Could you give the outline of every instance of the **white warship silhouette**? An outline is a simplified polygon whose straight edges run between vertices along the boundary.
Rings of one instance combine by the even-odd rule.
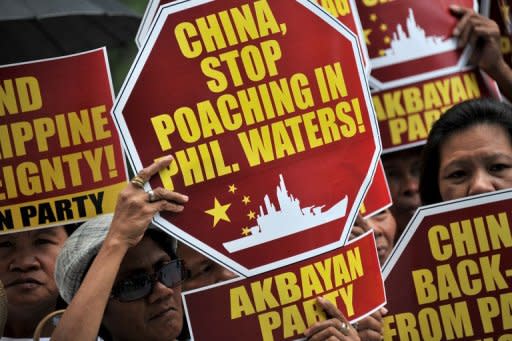
[[[265,208],[267,212],[265,215],[262,205],[259,209],[261,211],[257,216],[257,225],[250,228],[250,235],[234,240],[223,243],[227,251],[231,253],[245,249],[277,239],[309,229],[314,228],[331,221],[341,218],[346,215],[347,201],[347,195],[325,212],[322,212],[324,205],[318,207],[312,206],[301,208],[299,200],[288,194],[283,177],[280,173],[280,182],[276,189],[277,198],[280,210],[276,210],[276,208],[269,198],[268,193],[264,198]]]
[[[401,23],[397,25],[397,32],[393,32],[393,37],[391,41],[391,48],[384,50],[384,56],[373,58],[371,60],[372,67],[376,69],[382,67],[428,56],[445,52],[452,51],[457,49],[457,43],[455,38],[450,38],[445,40],[439,36],[426,36],[425,30],[418,26],[415,20],[413,9],[409,8],[409,15],[406,21],[407,33],[403,30]]]

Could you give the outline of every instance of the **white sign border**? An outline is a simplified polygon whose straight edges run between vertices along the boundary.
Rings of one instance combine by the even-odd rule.
[[[312,12],[350,41],[356,61],[366,106],[368,110],[370,124],[373,132],[373,141],[376,147],[371,159],[369,168],[356,197],[352,199],[353,203],[351,210],[346,214],[353,219],[347,219],[340,240],[325,246],[257,267],[249,269],[236,262],[199,240],[193,237],[158,214],[153,219],[154,224],[180,240],[187,240],[186,244],[192,246],[208,257],[244,276],[250,276],[258,274],[327,252],[345,244],[362,202],[373,178],[382,149],[376,113],[374,109],[365,69],[361,58],[362,54],[357,40],[357,36],[338,20],[330,15],[319,5],[312,0],[295,0]],[[125,149],[127,159],[134,170],[142,169],[143,166],[132,138],[123,117],[124,108],[143,68],[169,15],[181,11],[208,3],[214,0],[186,0],[178,2],[171,2],[160,7],[155,21],[144,44],[137,54],[121,88],[112,109],[114,120],[120,133],[120,137]],[[146,191],[152,189],[147,182],[144,187]]]
[[[491,192],[462,198],[420,207],[418,208],[405,229],[382,268],[383,279],[385,280],[398,262],[400,257],[407,247],[412,238],[425,217],[460,209],[468,208],[494,202],[510,199],[512,198],[512,189],[506,189],[498,191]]]

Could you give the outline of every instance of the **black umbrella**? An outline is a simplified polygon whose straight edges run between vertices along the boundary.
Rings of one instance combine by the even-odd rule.
[[[6,64],[42,58],[52,57],[89,50],[103,46],[114,47],[121,47],[132,43],[140,22],[140,17],[122,4],[115,0],[0,0],[0,64]]]

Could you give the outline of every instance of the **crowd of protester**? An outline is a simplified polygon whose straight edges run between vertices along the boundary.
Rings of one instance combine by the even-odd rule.
[[[190,246],[180,243],[150,224],[153,216],[162,211],[178,213],[185,209],[189,198],[185,195],[162,188],[155,189],[152,198],[143,190],[143,184],[172,161],[172,156],[160,160],[140,171],[119,196],[114,214],[100,216],[86,222],[76,229],[72,226],[62,226],[0,236],[0,292],[0,340],[32,339],[37,326],[44,317],[60,308],[67,307],[56,327],[50,323],[42,331],[43,338],[57,340],[186,340],[190,337],[184,318],[180,292],[206,286],[237,277],[232,272],[208,258]],[[448,110],[433,126],[425,146],[383,154],[382,159],[393,202],[393,206],[366,219],[358,218],[351,233],[355,237],[370,229],[374,230],[379,261],[383,264],[416,210],[420,206],[512,187],[512,108],[507,104],[489,99],[462,102]],[[460,19],[453,32],[462,47],[469,44],[475,47],[471,61],[495,79],[505,97],[512,101],[512,72],[500,50],[500,30],[495,22],[466,8],[451,6],[451,12]],[[335,305],[319,297],[316,302],[326,312],[328,319],[309,326],[304,333],[308,340],[382,340],[382,318],[386,313],[385,307],[352,326]]]

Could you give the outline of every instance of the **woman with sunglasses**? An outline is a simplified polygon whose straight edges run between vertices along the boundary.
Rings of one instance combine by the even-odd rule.
[[[159,187],[148,194],[143,189],[144,183],[160,170],[170,164],[172,157],[167,157],[142,170],[119,195],[114,214],[95,218],[82,225],[67,241],[57,261],[56,272],[56,279],[61,295],[69,304],[51,338],[55,340],[93,340],[99,335],[106,340],[175,340],[182,327],[181,282],[183,278],[182,262],[174,254],[175,241],[163,232],[148,227],[153,216],[160,211],[179,212],[183,211],[183,204],[189,200],[186,196]]]
[[[154,214],[159,211],[182,212],[184,203],[189,200],[186,196],[160,188],[149,194],[141,190],[143,183],[171,162],[172,157],[157,162],[139,173],[120,195],[114,214],[93,219],[82,225],[67,241],[57,261],[56,280],[62,297],[70,304],[52,335],[52,340],[92,340],[99,336],[105,340],[175,340],[182,329],[183,317],[181,301],[181,283],[184,278],[183,262],[175,257],[175,241],[164,233],[151,227],[147,228]],[[356,332],[333,304],[318,298],[319,307],[325,310],[330,319],[316,323],[308,328],[305,334],[311,341],[333,340],[360,341]]]

